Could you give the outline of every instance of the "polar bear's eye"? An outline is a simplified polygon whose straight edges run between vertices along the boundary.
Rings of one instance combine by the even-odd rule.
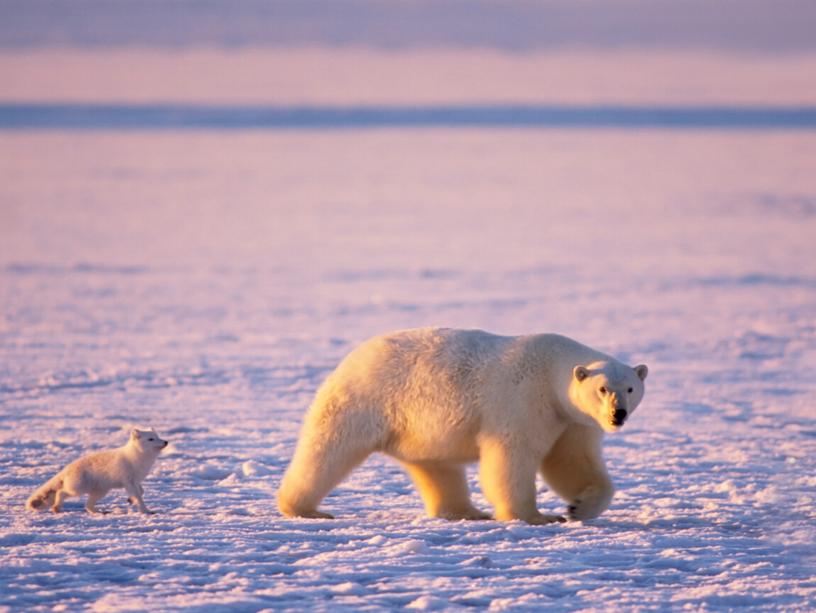
[[[608,390],[607,389],[605,386],[601,386],[599,389],[599,392],[602,394],[606,394]]]
[[[634,392],[633,387],[629,387],[628,389],[628,393],[630,394]]]

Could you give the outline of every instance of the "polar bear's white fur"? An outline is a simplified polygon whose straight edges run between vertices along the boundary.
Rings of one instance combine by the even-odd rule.
[[[536,475],[539,471],[551,489],[567,501],[570,519],[589,519],[597,516],[608,507],[614,492],[600,451],[603,434],[618,430],[643,398],[647,366],[629,367],[611,357],[562,336],[550,334],[512,337],[499,336],[476,330],[418,329],[393,333],[371,339],[351,352],[321,386],[306,416],[297,447],[278,494],[279,510],[286,516],[331,518],[316,508],[323,498],[356,466],[375,450],[392,456],[404,465],[420,492],[429,516],[453,519],[488,519],[471,503],[463,465],[480,461],[480,483],[498,521],[519,519],[532,523],[563,521],[563,517],[541,514],[536,507]]]

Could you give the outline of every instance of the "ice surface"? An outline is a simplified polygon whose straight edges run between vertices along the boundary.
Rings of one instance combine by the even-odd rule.
[[[0,604],[15,610],[380,610],[404,607],[421,610],[734,609],[809,610],[816,601],[816,190],[816,133],[798,132],[475,130],[385,130],[369,132],[0,132]],[[278,516],[272,499],[295,442],[301,417],[322,377],[358,342],[381,331],[423,325],[478,327],[501,333],[558,331],[650,368],[645,402],[620,434],[607,437],[606,452],[618,493],[609,511],[593,522],[544,526],[428,520],[406,476],[389,460],[373,456],[324,502],[336,521],[287,520]],[[25,498],[60,467],[88,450],[118,445],[134,423],[152,425],[172,443],[143,485],[155,517],[129,513],[122,492],[100,502],[111,514],[90,517],[74,499],[61,516],[25,512]],[[565,505],[541,486],[539,505],[547,513]],[[471,471],[477,505],[488,509]]]

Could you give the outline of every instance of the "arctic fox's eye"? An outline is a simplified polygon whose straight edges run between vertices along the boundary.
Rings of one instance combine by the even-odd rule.
[[[152,442],[152,441],[156,440],[153,438],[149,438],[148,440]]]
[[[634,391],[632,387],[629,387],[628,389],[628,393],[630,394]]]
[[[599,389],[599,392],[602,394],[606,394],[608,390],[607,389],[605,386],[601,386]]]

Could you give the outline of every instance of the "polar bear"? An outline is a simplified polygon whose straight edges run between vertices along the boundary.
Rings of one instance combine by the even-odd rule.
[[[478,461],[481,487],[498,521],[522,520],[535,525],[565,520],[562,516],[541,514],[536,505],[536,473],[540,472],[548,486],[566,501],[568,518],[578,520],[594,518],[608,508],[614,492],[600,449],[604,432],[617,432],[642,400],[648,368],[643,364],[632,368],[607,355],[560,335],[499,336],[478,330],[427,328],[395,332],[374,338],[354,349],[324,381],[306,415],[295,453],[278,492],[279,511],[288,517],[333,518],[316,508],[323,498],[356,466],[376,450],[394,458],[404,466],[419,491],[429,516],[451,519],[490,519],[471,503],[463,465]]]

